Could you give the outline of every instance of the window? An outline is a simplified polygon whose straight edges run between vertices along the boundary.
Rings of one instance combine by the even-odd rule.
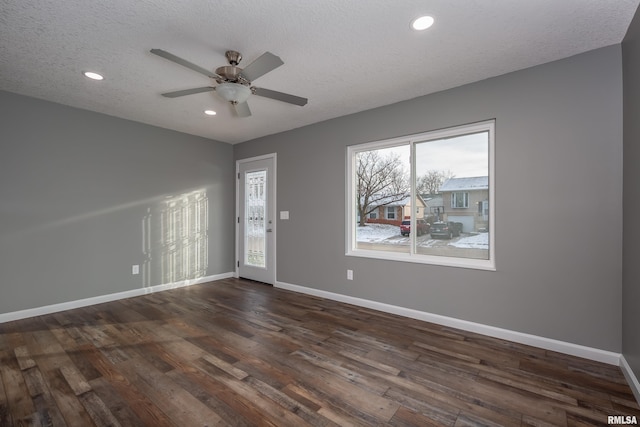
[[[387,206],[386,215],[386,219],[391,220],[395,220],[396,218],[396,208],[391,206]]]
[[[451,193],[451,207],[454,208],[468,208],[469,206],[469,193],[467,192],[455,192]]]
[[[491,270],[495,269],[494,216],[494,120],[452,128],[352,146],[348,147],[347,198],[347,255]],[[409,222],[401,226],[368,221],[370,213],[378,209],[389,220]]]

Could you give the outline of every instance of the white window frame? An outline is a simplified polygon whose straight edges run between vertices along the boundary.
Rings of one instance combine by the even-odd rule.
[[[346,225],[346,255],[351,256],[446,266],[496,271],[495,215],[495,119],[481,122],[395,138],[348,146],[346,157]],[[409,236],[412,240],[409,253],[402,253],[378,250],[358,249],[356,240],[357,218],[357,211],[354,201],[356,197],[355,189],[356,153],[392,147],[410,145],[411,153],[411,159],[415,159],[415,145],[423,142],[471,134],[481,132],[488,132],[489,216],[489,259],[485,260],[457,257],[419,254],[415,253],[414,232]],[[411,163],[411,182],[415,183],[416,168],[415,164]],[[415,186],[411,185],[411,201],[416,199]],[[415,216],[411,217],[411,226],[415,230]]]

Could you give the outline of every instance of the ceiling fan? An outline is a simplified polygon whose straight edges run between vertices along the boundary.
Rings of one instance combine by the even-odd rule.
[[[243,58],[239,52],[230,50],[225,53],[229,65],[219,67],[213,72],[174,55],[161,49],[150,49],[152,53],[202,74],[215,81],[218,85],[181,90],[162,94],[162,96],[171,98],[211,91],[215,91],[220,97],[231,104],[239,117],[250,117],[251,113],[247,100],[252,94],[300,106],[306,106],[308,99],[268,89],[252,86],[252,81],[282,65],[283,61],[277,56],[269,52],[266,52],[244,68],[237,66]]]

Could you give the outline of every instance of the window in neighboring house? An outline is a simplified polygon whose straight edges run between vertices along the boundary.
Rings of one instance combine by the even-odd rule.
[[[348,147],[348,193],[347,216],[348,222],[347,255],[483,269],[495,270],[494,217],[494,120],[479,123]],[[420,193],[446,198],[446,194],[451,194],[451,204],[439,207],[436,212],[427,208],[421,216],[418,209],[404,209],[402,216],[417,211],[415,218],[401,218],[410,225],[409,239],[398,240],[400,233],[396,226],[383,224],[368,224],[360,220],[371,206],[386,205],[384,213],[386,219],[398,219],[397,205],[419,206],[417,198]],[[469,215],[455,210],[477,205],[477,214]],[[416,227],[417,218],[431,224],[428,230],[422,223]],[[459,228],[464,223],[464,232]]]
[[[396,218],[396,207],[387,206],[386,213],[386,219],[391,220],[395,220]]]
[[[481,202],[482,206],[482,212],[483,220],[486,221],[489,219],[489,201],[487,200],[485,200]]]
[[[467,192],[453,192],[451,195],[451,207],[454,208],[468,208],[469,206],[469,193]]]
[[[371,219],[377,219],[377,209],[373,211],[368,214],[368,218]]]

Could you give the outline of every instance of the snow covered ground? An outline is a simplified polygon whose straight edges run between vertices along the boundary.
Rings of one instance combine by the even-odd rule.
[[[363,227],[357,226],[356,230],[357,240],[359,242],[365,242],[372,243],[381,242],[389,238],[400,236],[399,227],[391,225],[370,223]]]
[[[365,243],[379,243],[399,245],[405,244],[409,244],[409,237],[405,237],[400,235],[399,227],[391,225],[370,223],[363,227],[357,227],[356,230],[357,241]],[[489,248],[489,233],[480,233],[476,235],[462,236],[445,242],[449,245],[458,248],[485,249]],[[442,242],[442,240],[433,240],[428,234],[423,236],[418,236],[418,246],[425,247],[433,246],[437,242]]]
[[[478,233],[480,234],[463,237],[456,241],[453,241],[450,245],[460,248],[489,249],[489,233]]]

